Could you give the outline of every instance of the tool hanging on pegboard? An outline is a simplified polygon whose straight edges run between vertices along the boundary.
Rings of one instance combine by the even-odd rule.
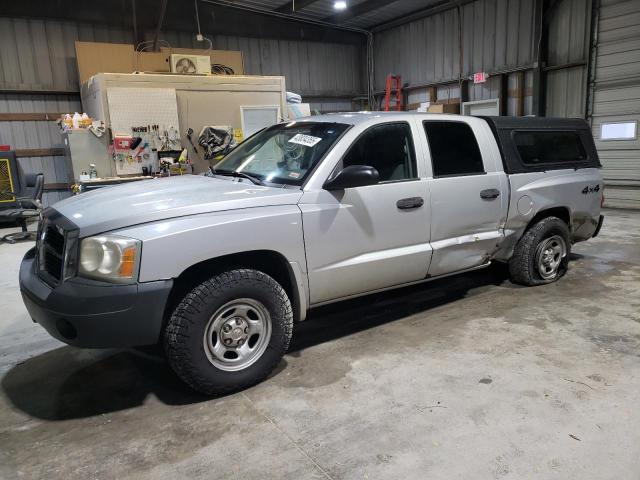
[[[188,129],[186,132],[187,140],[188,138],[189,142],[193,148],[195,154],[198,154],[198,150],[192,139],[192,135],[194,134],[194,130],[192,128],[188,128]]]

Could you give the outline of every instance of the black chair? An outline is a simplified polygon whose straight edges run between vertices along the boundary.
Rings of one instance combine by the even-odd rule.
[[[9,209],[0,210],[0,221],[15,222],[21,227],[22,231],[3,236],[1,240],[12,244],[19,240],[35,239],[36,232],[27,230],[27,221],[29,218],[38,217],[43,207],[41,202],[44,186],[44,175],[40,173],[25,174],[24,180],[24,184],[19,193],[11,192],[4,192],[16,197],[17,206]]]

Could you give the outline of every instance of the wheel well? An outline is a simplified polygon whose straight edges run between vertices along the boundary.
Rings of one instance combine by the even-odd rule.
[[[165,324],[172,313],[184,296],[197,285],[218,274],[231,269],[248,268],[260,271],[270,276],[282,286],[291,301],[294,313],[294,319],[300,319],[300,307],[297,287],[294,274],[286,258],[278,252],[267,250],[259,250],[226,255],[203,261],[193,265],[185,270],[174,280],[174,284],[166,305],[164,322]]]
[[[539,211],[532,219],[527,226],[527,230],[541,220],[550,216],[554,216],[564,221],[568,226],[570,231],[572,230],[570,210],[566,207],[554,207]]]

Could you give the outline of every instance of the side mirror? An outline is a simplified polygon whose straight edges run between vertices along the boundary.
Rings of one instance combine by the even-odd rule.
[[[326,181],[323,187],[326,190],[342,190],[348,188],[352,188],[377,184],[379,181],[379,173],[374,167],[363,165],[353,165],[345,168],[332,178]]]

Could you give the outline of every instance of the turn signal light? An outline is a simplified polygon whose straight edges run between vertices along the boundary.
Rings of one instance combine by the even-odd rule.
[[[122,253],[121,264],[119,270],[119,275],[123,277],[132,278],[134,275],[134,271],[136,255],[136,251],[135,247],[131,246],[124,249]]]

